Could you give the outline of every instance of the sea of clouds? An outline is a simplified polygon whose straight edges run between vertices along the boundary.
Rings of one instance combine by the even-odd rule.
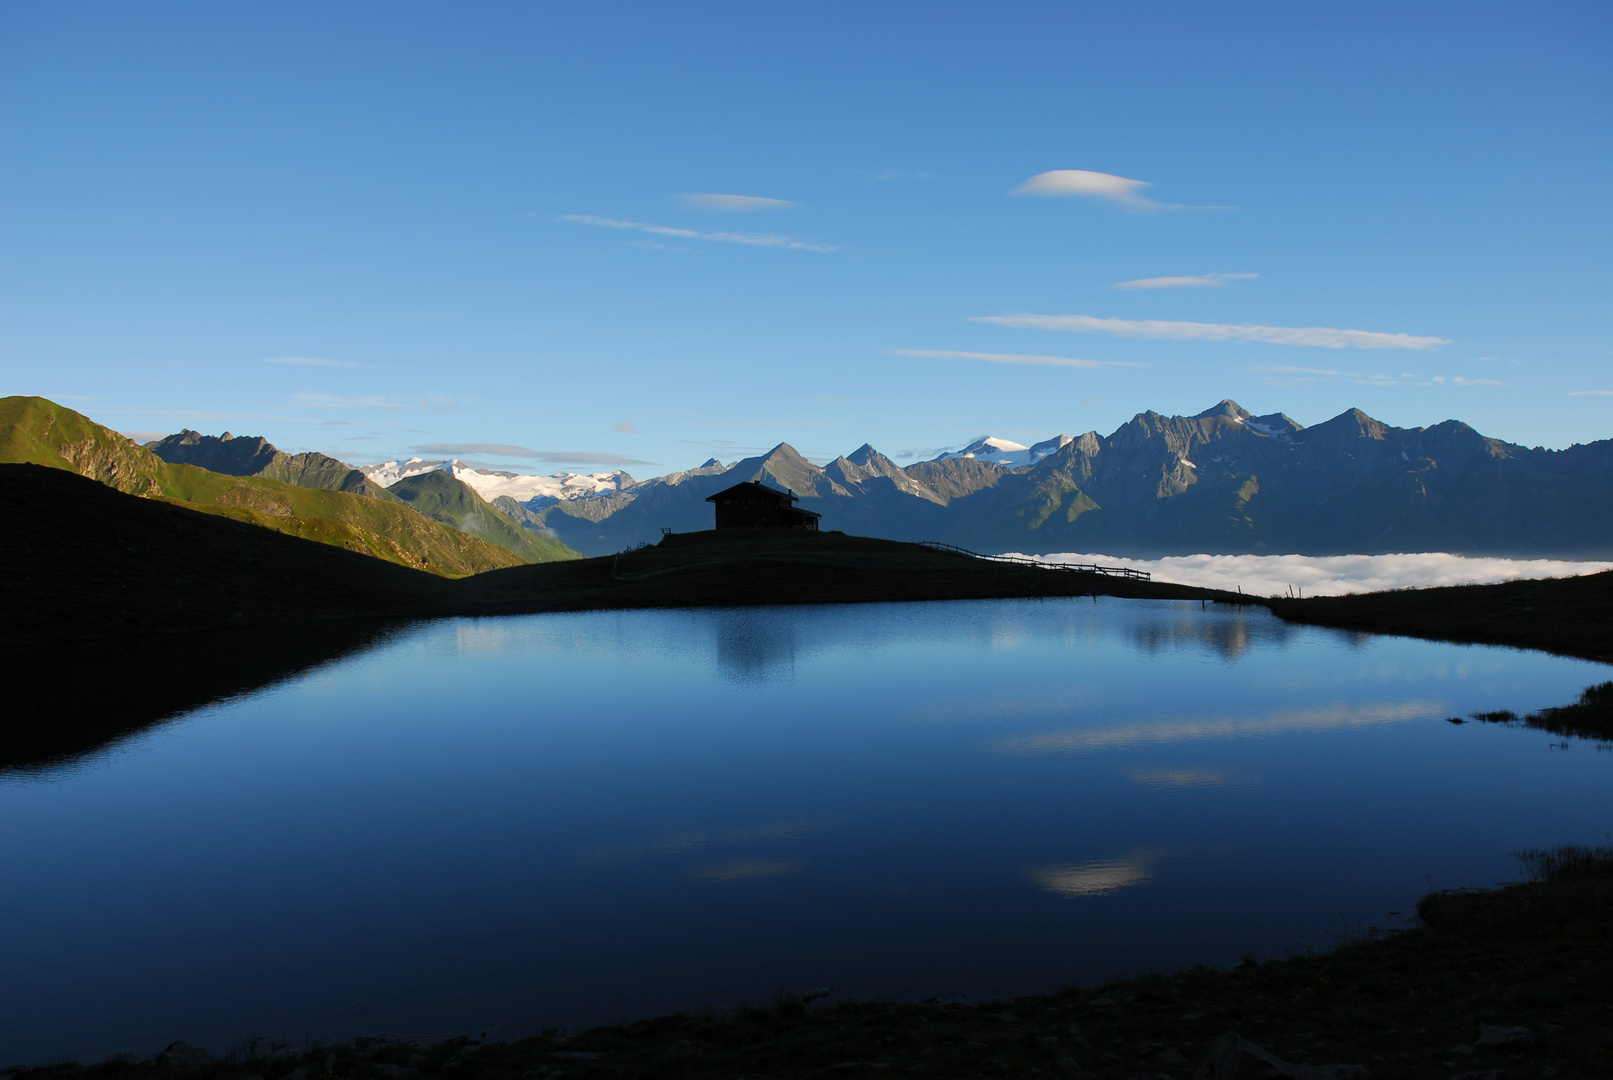
[[[1613,563],[1563,560],[1467,557],[1445,553],[1424,553],[1314,557],[1297,555],[1196,555],[1144,560],[1097,554],[1060,553],[1033,557],[1050,562],[1110,565],[1149,571],[1154,579],[1265,596],[1297,594],[1320,596],[1403,588],[1498,582],[1517,579],[1569,577],[1613,569]]]

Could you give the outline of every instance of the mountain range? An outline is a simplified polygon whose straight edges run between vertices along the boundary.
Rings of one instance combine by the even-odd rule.
[[[530,477],[447,460],[355,467],[321,454],[285,454],[260,438],[182,432],[142,447],[44,398],[0,398],[0,461],[31,461],[79,472],[127,492],[163,498],[453,577],[513,564],[609,553],[658,540],[664,531],[693,532],[713,527],[708,495],[742,481],[757,480],[792,492],[822,516],[822,529],[896,540],[939,540],[982,552],[1077,552],[1142,558],[1188,554],[1374,554],[1417,551],[1581,558],[1613,558],[1613,440],[1548,451],[1490,439],[1454,419],[1426,428],[1394,428],[1353,409],[1308,429],[1280,412],[1257,417],[1228,399],[1192,417],[1142,412],[1109,435],[1058,436],[1029,447],[991,436],[931,460],[902,467],[867,444],[820,467],[786,444],[729,465],[713,458],[697,468],[641,481],[621,472]]]
[[[610,491],[570,498],[538,496],[520,504],[528,528],[543,528],[583,554],[601,554],[659,538],[662,529],[690,531],[712,527],[707,495],[753,478],[791,492],[822,516],[821,528],[892,539],[945,541],[982,552],[1081,552],[1145,558],[1189,554],[1372,554],[1425,551],[1477,554],[1603,558],[1613,555],[1613,440],[1549,451],[1490,439],[1454,419],[1426,428],[1393,428],[1355,409],[1308,428],[1281,413],[1257,416],[1226,399],[1194,417],[1141,413],[1109,435],[1060,436],[1029,449],[984,438],[972,450],[903,467],[867,445],[820,468],[786,444],[728,466],[718,462]]]

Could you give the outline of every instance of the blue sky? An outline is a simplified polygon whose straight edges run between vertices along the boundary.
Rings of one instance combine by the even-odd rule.
[[[788,442],[820,461],[869,442],[909,461],[989,432],[1027,443],[1059,433],[1108,432],[1140,410],[1196,413],[1224,397],[1313,424],[1354,406],[1400,426],[1459,418],[1500,439],[1557,447],[1613,436],[1613,8],[1605,4],[1350,4],[1335,4],[21,4],[0,5],[0,393],[45,394],[125,432],[234,431],[359,462],[443,452],[531,472],[615,467],[647,476]]]

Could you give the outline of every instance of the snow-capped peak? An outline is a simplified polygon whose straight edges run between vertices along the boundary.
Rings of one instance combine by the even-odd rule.
[[[960,458],[968,458],[989,462],[1007,468],[1015,468],[1033,464],[1054,453],[1073,440],[1064,434],[1028,447],[1000,437],[982,436],[958,451],[944,453],[933,459],[939,461]]]

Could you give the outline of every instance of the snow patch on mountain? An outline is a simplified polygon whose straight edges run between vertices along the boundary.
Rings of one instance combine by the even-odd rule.
[[[1055,453],[1074,440],[1068,435],[1059,435],[1029,447],[998,437],[982,436],[958,451],[944,453],[931,460],[940,461],[961,458],[981,460],[1007,468],[1016,468],[1033,464]]]
[[[592,474],[562,473],[540,476],[471,467],[457,459],[435,460],[413,458],[403,462],[394,461],[358,467],[368,479],[388,487],[403,479],[435,470],[448,471],[454,478],[464,482],[489,502],[501,496],[508,496],[523,504],[542,497],[561,501],[615,494],[640,486],[640,482],[624,471]]]

